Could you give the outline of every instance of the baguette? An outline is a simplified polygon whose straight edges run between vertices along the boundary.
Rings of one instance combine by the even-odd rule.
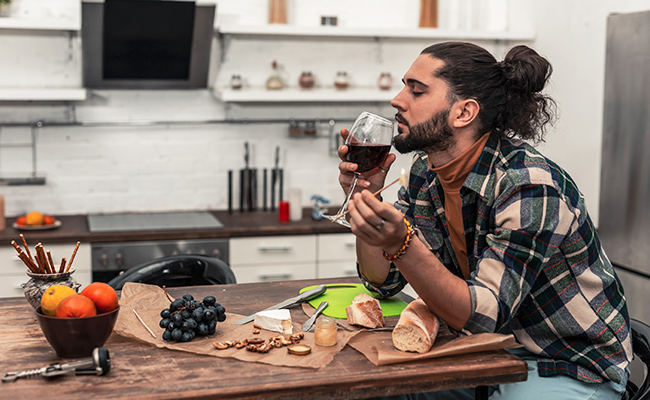
[[[392,333],[393,344],[397,349],[410,352],[425,353],[429,351],[435,341],[440,325],[438,319],[428,307],[422,299],[418,298],[409,304],[402,312],[398,321]]]
[[[365,293],[361,293],[354,298],[351,305],[346,307],[346,312],[347,320],[350,324],[362,326],[368,328],[374,328],[383,327],[385,323],[382,312],[381,306],[378,300]]]

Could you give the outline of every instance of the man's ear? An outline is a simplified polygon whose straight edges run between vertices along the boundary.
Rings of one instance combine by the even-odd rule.
[[[451,122],[454,128],[462,128],[466,127],[472,123],[473,121],[477,119],[480,107],[477,101],[473,99],[458,100],[453,106],[451,115],[453,118]]]

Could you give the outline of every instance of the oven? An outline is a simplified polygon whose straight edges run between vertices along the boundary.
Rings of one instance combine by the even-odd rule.
[[[91,244],[91,264],[93,281],[107,282],[129,268],[167,256],[187,254],[196,254],[217,258],[229,265],[229,239],[224,238],[208,239],[136,241],[122,242],[96,242]],[[90,232],[122,232],[209,229],[218,229],[224,226],[213,214],[206,212],[157,212],[150,213],[93,214],[88,216],[88,223]]]

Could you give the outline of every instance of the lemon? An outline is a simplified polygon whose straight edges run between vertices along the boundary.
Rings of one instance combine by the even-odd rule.
[[[36,226],[43,225],[44,219],[44,218],[43,214],[37,211],[34,211],[27,214],[26,217],[25,221],[26,225],[31,226]]]
[[[62,285],[53,285],[48,288],[43,294],[41,300],[41,309],[44,314],[50,316],[55,316],[57,307],[62,300],[69,296],[78,294],[75,290],[68,286]]]

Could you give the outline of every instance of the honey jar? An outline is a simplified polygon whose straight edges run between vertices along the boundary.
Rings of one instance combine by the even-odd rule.
[[[337,341],[337,328],[336,321],[331,318],[321,316],[316,322],[315,333],[315,341],[316,345],[321,346],[332,346],[336,345]]]

